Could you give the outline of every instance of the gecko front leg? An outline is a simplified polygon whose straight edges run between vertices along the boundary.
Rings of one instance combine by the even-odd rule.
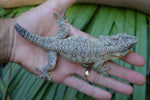
[[[46,79],[51,80],[51,77],[49,76],[51,73],[51,72],[54,68],[56,64],[57,58],[57,53],[53,51],[48,51],[48,64],[41,69],[37,68],[35,69],[40,72],[41,72],[41,76],[40,74],[38,77]]]

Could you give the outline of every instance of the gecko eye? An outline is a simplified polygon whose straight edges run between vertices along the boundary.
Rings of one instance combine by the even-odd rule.
[[[132,49],[134,45],[135,44],[131,44],[128,49]]]

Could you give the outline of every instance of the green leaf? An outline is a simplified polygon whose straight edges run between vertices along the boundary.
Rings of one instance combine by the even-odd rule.
[[[54,83],[50,85],[49,86],[45,92],[45,94],[43,96],[43,100],[55,100],[52,98],[54,98],[57,88],[58,84],[54,84]]]
[[[12,94],[12,96],[13,96],[15,100],[18,100],[22,94],[24,90],[25,87],[26,89],[25,85],[26,87],[26,83],[27,85],[30,77],[31,76],[27,73],[25,73],[25,74],[22,78],[22,79],[18,85],[17,87]]]
[[[147,23],[145,15],[141,14],[142,13],[137,13],[136,26],[136,35],[138,39],[138,44],[136,46],[136,52],[141,55],[146,59],[147,59]],[[146,85],[140,86],[134,85],[134,87],[133,100],[144,100],[146,99],[145,95],[146,97]],[[145,63],[144,67],[135,67],[135,69],[138,73],[139,72],[145,76],[146,76],[146,66],[147,66]]]
[[[72,23],[74,19],[76,16],[76,15],[80,9],[80,5],[78,4],[76,4],[74,5],[67,10],[66,13],[67,18],[69,23]]]
[[[117,27],[117,30],[119,30],[115,33],[119,33],[124,32],[124,27],[125,23],[124,16],[122,16],[121,11],[118,11],[118,14],[116,16],[115,20],[114,20]]]
[[[42,85],[44,86],[41,86],[40,91],[39,90],[37,94],[36,94],[34,99],[37,100],[42,100],[42,96],[43,96],[50,83],[51,82],[46,82]],[[28,88],[28,90],[29,90],[29,89]]]
[[[76,15],[72,24],[73,26],[80,30],[83,30],[88,23],[95,12],[97,8],[97,6],[93,5],[81,5],[79,10],[76,14]],[[85,8],[86,6],[86,10]]]
[[[118,8],[111,8],[111,10],[108,17],[106,21],[106,23],[104,27],[103,33],[105,33],[105,35],[108,35],[114,23],[114,20],[119,10]]]
[[[29,90],[25,97],[27,99],[32,100],[33,98],[39,90],[42,85],[43,85],[44,81],[42,79],[38,79],[34,82],[34,86],[33,84],[32,88],[30,88],[30,92]]]
[[[12,75],[11,76],[10,83],[11,83],[13,79],[17,74],[18,71],[19,73],[20,69],[20,68],[17,64],[13,63],[12,66],[13,66],[12,71]],[[9,75],[9,70],[7,70],[2,80],[3,80],[3,81],[5,85],[7,83],[7,79]],[[6,67],[7,69],[7,67],[10,68],[11,63],[9,63]]]
[[[135,35],[135,11],[134,11],[127,9],[126,12],[125,24],[125,28],[124,32],[125,32],[130,35]]]
[[[2,98],[5,93],[6,89],[4,84],[2,80],[1,79],[0,77],[0,92],[2,96]],[[8,96],[6,98],[7,100],[11,100],[11,99],[9,94],[5,95]]]
[[[60,84],[57,89],[56,96],[55,94],[55,99],[53,100],[62,100],[64,96],[67,86],[63,85]]]
[[[91,33],[89,34],[95,37],[98,37],[101,33],[103,35],[106,33],[103,33],[103,31],[106,21],[107,18],[109,13],[110,13],[110,8],[105,7],[101,6],[103,7],[99,8],[95,15],[96,16],[93,16],[91,23],[90,23],[88,27],[87,25],[86,31],[87,33]]]
[[[65,100],[76,100],[76,98],[77,90],[73,89],[74,88],[69,88],[69,86],[65,94],[64,99]]]

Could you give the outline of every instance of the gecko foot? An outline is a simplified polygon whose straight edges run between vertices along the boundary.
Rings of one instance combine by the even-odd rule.
[[[43,69],[35,68],[37,71],[41,72],[41,75],[37,76],[39,77],[37,78],[48,79],[50,82],[51,78],[49,75],[51,74],[50,70],[49,72],[47,71],[41,70]]]
[[[61,17],[65,19],[66,21],[66,15],[65,14],[66,10],[65,9],[62,13]],[[55,13],[53,13],[54,17],[57,19],[59,19],[57,14]]]
[[[110,67],[105,66],[107,65],[103,65],[103,66],[97,69],[98,73],[102,75],[103,76],[107,76],[110,75],[106,72],[111,69],[110,68]]]

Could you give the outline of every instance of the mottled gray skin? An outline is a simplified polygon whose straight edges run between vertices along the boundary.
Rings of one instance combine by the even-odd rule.
[[[48,64],[44,67],[42,69],[36,68],[37,70],[41,72],[41,73],[40,77],[44,78],[48,78],[50,80],[49,72],[51,72],[54,68],[56,64],[57,57],[57,53],[59,54],[68,60],[72,62],[85,64],[94,63],[93,68],[93,69],[99,73],[104,74],[102,75],[107,75],[105,66],[103,66],[104,62],[105,62],[111,59],[118,59],[122,57],[127,54],[130,49],[137,43],[137,41],[136,37],[132,36],[130,36],[124,33],[120,33],[116,35],[112,36],[100,36],[99,41],[96,40],[85,36],[74,36],[66,37],[69,35],[70,31],[66,24],[67,22],[64,14],[58,19],[57,23],[59,27],[57,34],[52,37],[45,37],[34,34],[28,31],[19,25],[20,24],[15,23],[15,28],[18,33],[23,37],[32,42],[38,45],[47,50],[48,50]],[[58,15],[54,14],[56,18],[58,17],[56,16]]]

